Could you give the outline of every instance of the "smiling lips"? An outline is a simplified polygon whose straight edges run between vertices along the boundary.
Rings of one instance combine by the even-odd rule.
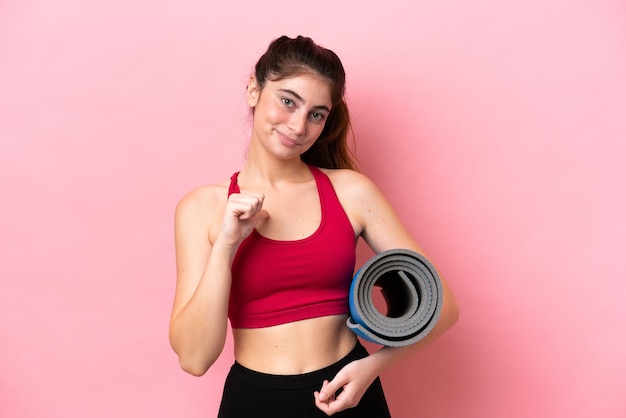
[[[293,139],[277,130],[276,131],[276,132],[278,136],[284,144],[290,147],[293,147],[301,145],[298,141]]]

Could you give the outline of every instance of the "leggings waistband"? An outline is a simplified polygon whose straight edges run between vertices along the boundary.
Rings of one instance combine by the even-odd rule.
[[[303,374],[289,375],[277,375],[258,372],[247,368],[235,361],[230,371],[228,378],[240,379],[248,383],[257,385],[268,388],[281,389],[300,389],[314,387],[319,387],[324,380],[331,380],[341,368],[352,361],[363,358],[368,356],[368,352],[358,340],[356,345],[346,356],[335,363],[321,369]]]

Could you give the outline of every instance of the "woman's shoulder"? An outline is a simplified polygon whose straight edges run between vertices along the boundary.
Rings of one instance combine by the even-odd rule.
[[[347,194],[355,196],[357,195],[368,194],[377,189],[376,186],[366,175],[351,169],[320,169],[328,176],[334,188],[338,194]]]
[[[176,213],[189,216],[198,215],[208,215],[217,210],[222,210],[228,197],[228,192],[230,181],[225,179],[224,181],[217,183],[198,186],[192,189],[184,195],[179,201],[176,207]]]

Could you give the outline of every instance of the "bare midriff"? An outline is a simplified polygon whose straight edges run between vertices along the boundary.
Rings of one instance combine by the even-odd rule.
[[[289,375],[305,373],[321,369],[338,361],[351,351],[356,343],[356,337],[346,325],[347,315],[334,315],[309,319],[263,328],[249,328],[233,329],[235,352],[236,361],[245,367],[259,372],[280,375]]]

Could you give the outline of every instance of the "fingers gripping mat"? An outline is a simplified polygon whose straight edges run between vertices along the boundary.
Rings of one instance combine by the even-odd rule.
[[[351,284],[349,299],[351,316],[347,320],[348,327],[359,336],[368,341],[387,346],[403,346],[412,344],[422,339],[432,330],[441,312],[443,298],[441,281],[437,272],[430,262],[418,252],[402,249],[395,249],[382,252],[369,259],[356,273]],[[387,313],[381,313],[374,305],[373,294],[373,286],[379,286],[387,307]]]

